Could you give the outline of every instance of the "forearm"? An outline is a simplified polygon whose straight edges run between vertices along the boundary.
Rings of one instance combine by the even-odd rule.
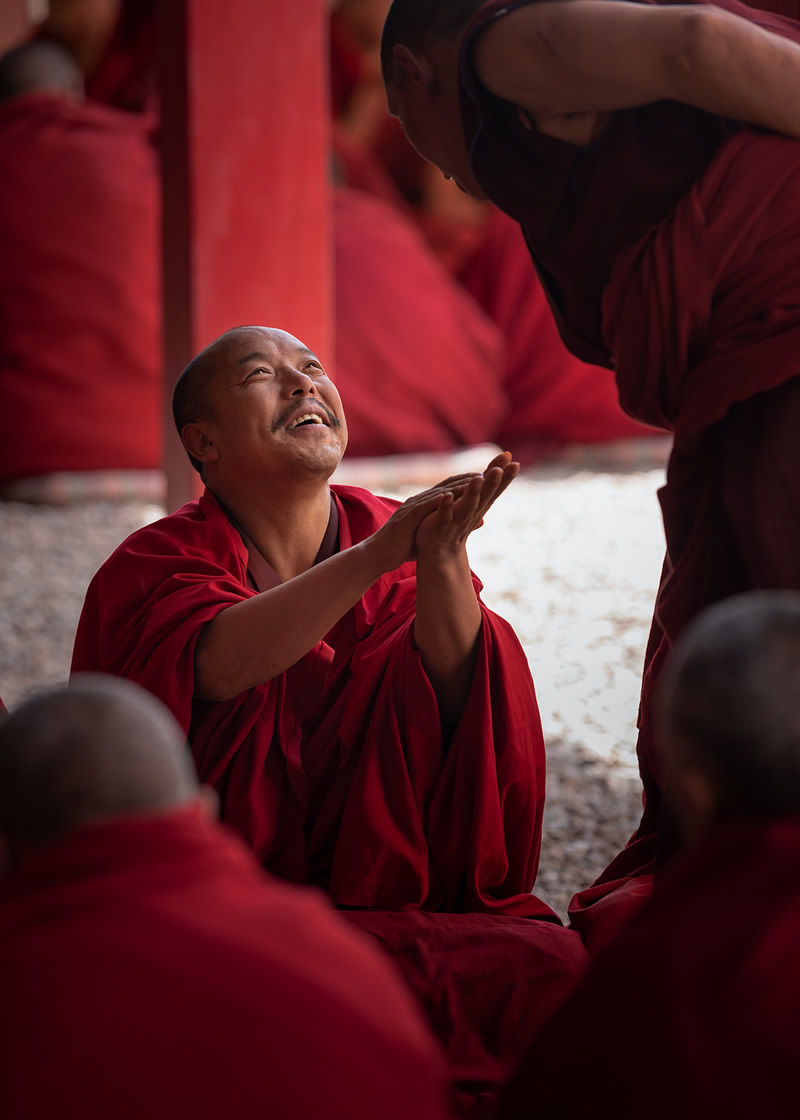
[[[800,45],[766,31],[740,17],[706,4],[657,7],[618,0],[546,0],[518,9],[491,24],[475,48],[475,63],[481,80],[494,94],[522,107],[539,126],[550,118],[576,113],[605,113],[666,99],[677,100],[714,114],[795,136],[800,136]]]
[[[424,667],[436,694],[443,724],[454,726],[461,718],[469,693],[475,668],[482,616],[472,580],[466,550],[462,549],[453,557],[419,556],[417,562],[417,608],[415,624],[415,640]]]
[[[222,610],[204,629],[198,641],[195,654],[195,696],[200,699],[227,700],[250,688],[273,679],[298,661],[314,647],[346,612],[352,608],[385,569],[380,553],[371,538],[336,555],[283,584]]]

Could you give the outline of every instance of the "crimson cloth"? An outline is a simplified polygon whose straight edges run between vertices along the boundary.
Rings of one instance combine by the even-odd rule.
[[[525,1120],[547,1114],[575,1120],[586,1117],[588,1101],[594,1114],[626,1120],[643,1117],[653,1120],[707,1120],[710,1116],[746,1120],[764,1114],[787,1118],[797,1114],[797,1040],[800,1034],[800,819],[789,819],[721,825],[668,869],[649,903],[632,918],[613,944],[594,959],[581,984],[529,1050],[504,1095],[500,1110],[501,1120]]]
[[[158,270],[159,192],[156,159],[142,118],[52,94],[30,94],[0,105],[0,390],[0,481],[66,470],[155,469],[161,463],[160,406],[160,316]]]
[[[214,497],[207,491],[199,500],[129,537],[97,573],[88,590],[76,637],[73,669],[109,672],[135,680],[165,701],[189,737],[200,777],[220,792],[222,818],[237,828],[267,868],[288,879],[319,884],[340,907],[368,909],[367,928],[408,964],[404,970],[448,1049],[461,1113],[479,1116],[525,1040],[530,1021],[570,984],[583,965],[584,951],[577,935],[561,928],[551,909],[531,894],[538,861],[544,793],[544,749],[532,682],[524,653],[507,623],[485,608],[474,680],[463,716],[447,744],[442,739],[437,702],[413,641],[416,594],[415,568],[411,563],[380,579],[311,652],[280,677],[224,703],[194,702],[194,646],[203,626],[225,607],[249,597],[247,548]],[[373,534],[397,506],[362,489],[335,486],[341,550]],[[459,985],[481,986],[484,972],[504,975],[502,1007],[468,999],[458,1004]],[[460,911],[437,924],[435,939],[420,931],[431,927],[390,911]],[[504,914],[509,937],[477,918]],[[415,962],[423,939],[426,963],[420,972]],[[469,1055],[471,1083],[463,1083],[464,1056]]]
[[[484,113],[473,151],[475,168],[507,182],[506,208],[524,227],[533,256],[561,322],[562,335],[575,353],[604,352],[606,361],[613,359],[622,406],[634,417],[675,432],[666,485],[660,494],[668,549],[645,663],[638,748],[645,800],[643,819],[633,839],[593,886],[577,895],[569,908],[573,926],[596,948],[650,892],[656,855],[668,858],[676,844],[661,808],[661,778],[654,750],[652,708],[655,687],[665,656],[686,625],[702,608],[731,594],[757,588],[798,588],[800,579],[795,559],[800,543],[800,502],[794,451],[800,414],[800,269],[797,264],[800,241],[800,147],[795,140],[745,130],[669,101],[616,114],[596,143],[584,151],[523,129],[464,73],[477,102],[465,91],[465,114]],[[725,0],[723,6],[800,42],[800,25]],[[482,11],[483,22],[498,14],[494,3]]]
[[[334,254],[337,327],[334,378],[347,409],[348,454],[375,455],[447,450],[492,441],[506,408],[502,383],[507,357],[501,332],[432,255],[411,223],[385,200],[341,186],[334,193]]]
[[[35,853],[0,882],[0,981],[4,1011],[0,1021],[0,1114],[7,1120],[39,1120],[50,1115],[72,1120],[165,1120],[172,1117],[293,1120],[316,1116],[441,1120],[446,1114],[442,1061],[408,993],[370,941],[349,929],[318,893],[283,884],[264,875],[241,843],[195,808],[168,815],[125,819],[82,829]]]

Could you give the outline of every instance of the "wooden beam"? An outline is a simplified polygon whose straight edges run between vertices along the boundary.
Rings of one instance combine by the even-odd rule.
[[[229,327],[248,323],[281,326],[324,355],[332,352],[332,287],[326,37],[327,9],[322,0],[239,0],[234,4],[220,4],[218,0],[161,0],[159,6],[162,121],[164,333],[166,419],[165,462],[170,510],[197,493],[197,480],[174,433],[169,406],[175,377],[194,354]]]

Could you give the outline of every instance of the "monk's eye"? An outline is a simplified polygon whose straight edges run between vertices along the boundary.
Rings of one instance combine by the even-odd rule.
[[[250,371],[250,372],[245,379],[246,382],[258,375],[269,375],[271,371],[263,367],[259,367]]]
[[[306,370],[310,368],[312,371],[317,371],[324,374],[323,368],[319,362],[314,360],[311,360],[306,363],[304,367]]]

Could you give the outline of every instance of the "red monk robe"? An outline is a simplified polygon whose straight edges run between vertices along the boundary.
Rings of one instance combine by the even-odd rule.
[[[530,1049],[502,1099],[501,1120],[526,1120],[545,1115],[584,1120],[589,1102],[592,1114],[626,1120],[643,1117],[649,1120],[748,1120],[761,1115],[784,1118],[797,1116],[797,1041],[800,1034],[800,820],[791,817],[771,822],[736,823],[720,827],[677,861],[658,883],[653,899],[633,918],[611,946],[596,957],[576,992]],[[619,1064],[623,1038],[625,1061]]]
[[[156,159],[143,118],[39,92],[0,105],[0,377],[0,481],[61,471],[158,468],[161,459],[158,261],[158,183]]]
[[[584,952],[577,935],[562,929],[552,911],[532,894],[539,852],[544,791],[544,749],[526,657],[508,624],[484,607],[478,661],[467,707],[447,747],[442,739],[437,701],[411,637],[417,599],[413,564],[382,577],[309,654],[281,676],[226,703],[194,702],[194,647],[203,624],[227,606],[254,594],[247,570],[261,565],[258,586],[265,586],[264,559],[252,556],[210,492],[172,515],[133,534],[106,562],[90,584],[77,634],[72,670],[100,670],[133,679],[165,701],[189,737],[200,778],[219,790],[222,817],[239,830],[267,868],[288,879],[322,885],[337,905],[370,911],[354,917],[387,945],[418,994],[447,1049],[463,1115],[484,1115],[520,1046],[563,995],[584,963]],[[342,550],[373,534],[398,504],[352,487],[333,488]],[[418,910],[457,912],[436,923]]]
[[[82,829],[41,850],[0,881],[0,988],[4,996],[0,1025],[0,1114],[6,1120],[144,1120],[190,1117],[203,1120],[339,1118],[345,1120],[421,1117],[440,1120],[446,1115],[441,1061],[416,1008],[388,965],[367,941],[346,927],[320,896],[266,878],[240,842],[193,809],[162,816],[132,818]]]
[[[661,493],[668,553],[646,659],[638,749],[646,806],[638,832],[594,886],[576,896],[569,910],[574,927],[595,944],[605,939],[651,890],[658,830],[662,829],[661,852],[669,856],[674,846],[668,822],[661,820],[661,778],[653,747],[651,707],[654,685],[668,649],[690,619],[711,602],[750,588],[799,588],[800,504],[794,451],[800,415],[800,279],[797,220],[800,203],[800,143],[741,128],[671,100],[618,112],[592,146],[583,150],[526,128],[478,84],[469,61],[470,41],[480,27],[511,5],[495,0],[482,10],[465,39],[462,56],[465,136],[472,137],[472,169],[490,196],[523,227],[533,258],[547,288],[565,342],[577,356],[614,366],[623,408],[643,421],[675,432],[666,488]],[[728,0],[719,5],[800,43],[800,25]]]

